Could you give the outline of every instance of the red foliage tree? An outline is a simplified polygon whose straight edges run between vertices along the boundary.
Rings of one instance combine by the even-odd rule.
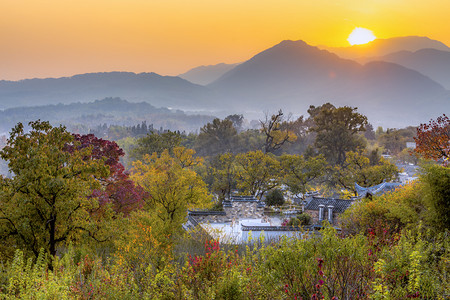
[[[435,120],[431,120],[428,124],[420,124],[417,130],[417,137],[413,137],[416,143],[416,147],[415,151],[423,156],[424,158],[431,159],[438,161],[438,160],[443,159],[445,164],[447,164],[450,157],[450,119],[444,114]]]
[[[92,147],[92,154],[84,159],[105,159],[105,164],[109,166],[110,170],[109,178],[98,178],[104,187],[104,190],[94,190],[92,196],[99,198],[100,207],[108,203],[112,204],[114,211],[127,215],[132,211],[142,207],[146,194],[144,190],[139,186],[135,185],[133,181],[129,179],[129,175],[125,170],[124,166],[119,161],[120,157],[124,155],[124,151],[118,146],[116,142],[102,139],[96,137],[92,134],[83,135],[73,134],[75,140],[81,143],[77,148],[80,149],[88,147]],[[72,145],[67,145],[67,151],[71,152],[74,150]]]

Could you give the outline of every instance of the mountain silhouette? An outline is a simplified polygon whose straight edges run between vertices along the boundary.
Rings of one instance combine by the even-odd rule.
[[[206,85],[214,81],[220,77],[225,73],[229,71],[239,64],[238,63],[234,64],[229,64],[221,63],[215,65],[201,66],[194,68],[182,74],[177,76],[180,77],[193,83],[201,85]]]
[[[414,52],[421,49],[434,49],[444,51],[450,51],[450,48],[441,42],[426,37],[412,36],[408,36],[404,37],[399,37],[384,39],[376,39],[366,44],[350,46],[348,47],[331,47],[319,46],[319,48],[327,50],[336,54],[343,58],[357,60],[366,57],[375,57],[382,56],[401,51],[409,51]]]
[[[417,71],[429,77],[443,86],[448,90],[450,90],[450,52],[434,49],[421,49],[414,52],[408,51],[402,51],[389,54],[384,56],[372,58],[366,58],[365,61],[383,61],[395,63]]]
[[[319,105],[328,101],[338,105],[348,105],[356,107],[376,123],[388,122],[392,126],[401,126],[412,119],[424,121],[441,113],[443,107],[450,107],[449,93],[439,84],[419,72],[389,62],[373,62],[363,65],[351,60],[339,58],[336,54],[309,45],[303,41],[285,41],[260,53],[236,67],[208,86],[225,96],[227,105],[244,110],[275,110],[281,108],[294,112],[305,112],[310,104]]]
[[[109,72],[105,73],[92,73],[77,75],[71,77],[38,79],[30,79],[18,81],[0,81],[0,109],[21,106],[32,106],[61,103],[66,104],[74,102],[87,102],[108,97],[120,97],[133,102],[146,101],[155,106],[185,108],[191,109],[196,108],[212,108],[211,102],[214,98],[207,89],[178,77],[170,76],[162,76],[155,73],[143,73],[137,74],[129,72]]]
[[[259,53],[250,59],[236,66],[221,65],[198,68],[198,74],[214,74],[220,77],[206,86],[195,84],[179,77],[163,76],[153,73],[112,72],[83,74],[70,77],[41,79],[30,79],[18,81],[0,81],[0,109],[24,106],[38,106],[61,103],[88,102],[109,97],[119,97],[134,103],[139,102],[146,102],[156,107],[167,107],[189,111],[202,111],[208,114],[225,114],[237,113],[258,118],[262,112],[273,112],[279,109],[296,114],[305,114],[310,105],[320,105],[326,102],[330,102],[337,106],[347,105],[358,108],[360,112],[366,115],[373,124],[391,127],[401,127],[419,124],[450,110],[450,92],[441,85],[447,85],[446,69],[447,51],[438,49],[412,50],[412,53],[400,52],[373,56],[378,60],[363,64],[349,59],[345,59],[332,52],[309,45],[303,41],[291,41],[287,40]],[[389,40],[390,46],[377,46],[384,51],[390,51],[406,44],[410,49],[430,45],[445,48],[445,44],[425,38],[408,37]],[[220,76],[224,69],[229,67],[229,71]],[[377,41],[382,45],[387,41]]]

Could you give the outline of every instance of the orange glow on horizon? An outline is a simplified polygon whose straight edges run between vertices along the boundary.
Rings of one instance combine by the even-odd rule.
[[[303,40],[312,45],[347,46],[347,35],[357,26],[371,29],[381,38],[411,35],[427,36],[450,45],[450,24],[447,20],[450,2],[446,0],[432,0],[425,2],[416,0],[380,1],[363,1],[345,0],[329,2],[325,1],[271,0],[260,1],[216,0],[170,0],[162,1],[140,0],[81,0],[77,1],[25,0],[5,0],[0,2],[0,79],[13,80],[37,77],[58,77],[90,72],[116,71],[153,72],[163,75],[177,75],[197,66],[221,63],[232,63],[245,61],[257,53],[286,39]]]

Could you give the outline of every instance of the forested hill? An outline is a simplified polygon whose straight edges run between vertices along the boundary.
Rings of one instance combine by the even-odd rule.
[[[22,106],[34,106],[60,103],[67,104],[75,102],[89,102],[107,97],[119,97],[134,102],[144,101],[157,106],[167,106],[182,109],[190,109],[209,108],[212,97],[211,91],[202,86],[197,85],[178,77],[170,76],[162,76],[155,73],[105,72],[101,73],[92,73],[76,75],[71,77],[36,79],[29,79],[18,81],[0,81],[0,109]]]
[[[131,103],[125,100],[118,98],[106,98],[88,103],[80,103],[49,105],[42,106],[13,108],[0,111],[0,132],[7,132],[20,121],[25,124],[30,121],[34,121],[38,119],[47,120],[56,125],[63,124],[70,128],[77,128],[82,131],[85,131],[100,124],[134,125],[146,120],[148,124],[153,124],[155,128],[163,127],[164,129],[194,131],[213,119],[213,116],[201,115],[188,115],[180,110],[171,110],[167,108],[157,108],[145,102],[137,103]]]

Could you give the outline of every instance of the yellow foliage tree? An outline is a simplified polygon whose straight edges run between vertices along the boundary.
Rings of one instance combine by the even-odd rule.
[[[261,151],[250,151],[250,152],[238,154],[236,157],[236,161],[239,167],[240,167],[239,176],[237,187],[247,194],[254,195],[260,199],[267,192],[277,187],[281,184],[281,169],[279,161],[271,154],[266,154]]]
[[[184,221],[186,217],[188,209],[206,207],[210,203],[211,197],[204,182],[198,174],[192,170],[190,166],[201,164],[201,161],[193,157],[194,152],[181,147],[174,150],[175,158],[169,154],[168,150],[164,150],[159,157],[156,153],[144,156],[143,161],[138,161],[134,162],[131,177],[136,183],[143,187],[145,191],[149,193],[150,197],[147,202],[146,209],[155,211],[157,216],[165,225],[171,228],[179,228]]]

